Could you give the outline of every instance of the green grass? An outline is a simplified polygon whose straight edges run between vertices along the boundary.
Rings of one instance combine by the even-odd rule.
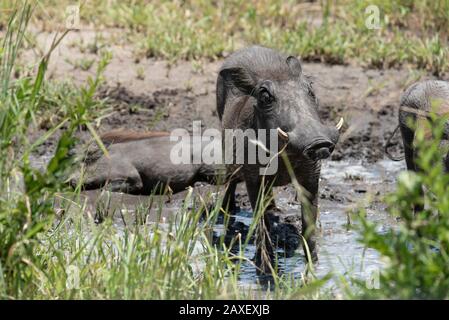
[[[96,29],[113,28],[122,29],[123,40],[117,40],[131,45],[138,60],[142,56],[167,59],[171,61],[182,59],[194,60],[203,58],[216,59],[240,47],[251,44],[260,44],[273,47],[299,55],[305,60],[340,64],[351,63],[377,68],[387,68],[408,65],[423,69],[438,75],[448,69],[449,0],[423,1],[396,0],[356,1],[343,0],[338,2],[325,0],[314,3],[299,3],[295,1],[266,0],[258,1],[231,0],[218,5],[208,0],[193,1],[150,1],[135,0],[130,3],[100,0],[94,3],[87,1],[82,4],[80,18],[84,25],[94,25]],[[39,1],[35,23],[45,29],[52,29],[63,24],[64,10],[69,1],[49,1]],[[365,26],[365,8],[371,4],[378,5],[381,16],[381,29],[371,30]],[[307,17],[314,17],[308,22]]]
[[[87,71],[90,70],[93,65],[95,61],[94,59],[81,58],[79,59],[71,60],[69,59],[65,60],[75,68],[75,69],[79,69],[83,71]]]
[[[31,271],[32,276],[24,289],[24,295],[18,297],[39,299],[205,299],[304,298],[325,297],[326,293],[319,293],[318,289],[325,281],[310,282],[307,286],[302,279],[294,279],[288,275],[276,277],[272,285],[273,290],[266,291],[258,286],[243,289],[238,282],[239,271],[243,262],[252,263],[240,253],[232,253],[224,244],[217,246],[211,244],[211,228],[217,214],[210,215],[208,220],[202,223],[197,223],[203,214],[202,210],[188,210],[184,206],[173,219],[177,222],[162,226],[158,223],[144,224],[140,220],[121,229],[113,225],[113,216],[106,217],[101,225],[94,224],[92,219],[82,218],[86,208],[67,199],[60,202],[66,210],[65,216],[54,222],[54,227],[45,234],[40,234],[38,244],[34,247]],[[148,209],[143,209],[137,216],[144,219]],[[155,199],[150,199],[157,208],[163,206]],[[120,215],[117,211],[115,220],[120,219]],[[186,203],[193,195],[189,194]]]

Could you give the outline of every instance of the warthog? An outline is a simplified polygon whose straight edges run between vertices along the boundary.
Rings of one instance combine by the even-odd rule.
[[[422,124],[422,120],[426,121],[430,111],[434,112],[441,115],[449,115],[449,83],[445,81],[433,80],[428,80],[415,83],[408,88],[401,97],[399,113],[399,125],[402,135],[406,164],[408,170],[417,171],[418,169],[415,162],[416,154],[414,139],[415,139],[415,129]],[[444,141],[449,139],[449,124],[446,124],[443,136]],[[446,155],[445,163],[447,170],[449,167],[448,158]],[[427,137],[430,138],[432,133],[426,132]],[[432,107],[432,101],[436,102]],[[416,125],[409,126],[414,123]]]
[[[427,80],[418,82],[408,87],[401,97],[399,111],[399,124],[395,131],[400,128],[402,136],[404,151],[404,157],[393,157],[388,153],[389,141],[386,147],[387,155],[393,160],[399,161],[405,158],[407,169],[415,172],[419,170],[416,164],[417,152],[415,146],[415,132],[417,128],[423,126],[424,122],[428,120],[431,112],[443,116],[449,114],[449,82],[436,80]],[[446,123],[442,139],[443,143],[449,139],[449,123]],[[449,154],[446,154],[444,161],[446,171],[449,171]],[[426,138],[431,138],[432,136],[429,128],[424,126]],[[414,210],[418,211],[422,209],[421,207],[415,207]]]
[[[302,232],[313,259],[317,259],[316,237],[317,199],[321,164],[320,160],[330,157],[339,137],[339,128],[323,125],[318,113],[318,102],[310,79],[304,74],[299,60],[295,57],[282,54],[274,50],[258,46],[253,46],[234,53],[226,59],[219,72],[217,83],[217,110],[223,129],[253,129],[257,134],[257,139],[262,138],[256,130],[266,129],[265,141],[269,141],[269,130],[277,130],[282,143],[287,144],[285,150],[290,162],[296,179],[305,190],[305,197],[300,197],[302,216]],[[291,182],[291,177],[284,162],[281,160],[276,174],[263,177],[260,173],[261,163],[251,164],[246,162],[240,166],[240,173],[245,182],[252,209],[257,210],[259,191],[264,190],[266,199],[273,198],[269,186],[281,186]],[[261,248],[267,248],[270,257],[272,244],[265,232],[265,236],[258,240],[256,262],[260,267],[259,271],[268,272],[271,266],[262,257],[265,251]],[[273,200],[264,213],[264,224],[268,229],[269,223],[266,214],[277,209]],[[249,139],[246,139],[243,149],[247,154]],[[230,165],[230,171],[234,170],[235,166]]]
[[[121,130],[115,130],[102,135],[101,139],[108,151],[108,155],[104,154],[96,145],[92,150],[88,150],[84,161],[86,168],[82,183],[83,190],[97,189],[106,185],[112,191],[146,195],[165,192],[169,186],[171,192],[175,193],[183,190],[197,182],[205,182],[213,184],[225,182],[225,178],[220,175],[224,173],[219,164],[209,164],[203,163],[195,164],[190,161],[186,163],[177,164],[172,162],[171,153],[174,147],[190,150],[191,154],[189,158],[194,156],[194,152],[201,152],[203,148],[193,148],[190,137],[176,141],[171,141],[169,132],[137,132]],[[228,200],[231,207],[235,207],[234,198],[230,199],[223,199],[225,204]],[[71,185],[76,185],[80,179],[78,175],[71,180]],[[208,142],[211,148],[210,143],[217,143],[217,148],[221,148],[221,141]]]

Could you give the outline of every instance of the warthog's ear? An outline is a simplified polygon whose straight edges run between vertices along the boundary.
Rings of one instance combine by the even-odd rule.
[[[234,68],[228,68],[221,70],[219,74],[224,80],[226,85],[233,85],[245,94],[249,95],[253,92],[256,82],[248,71],[243,68],[236,67]]]
[[[302,73],[302,67],[299,60],[294,56],[289,56],[288,58],[287,56],[286,62],[288,65],[290,69],[291,73],[294,77],[300,77]]]

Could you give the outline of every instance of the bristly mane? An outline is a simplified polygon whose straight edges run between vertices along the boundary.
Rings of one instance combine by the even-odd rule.
[[[104,144],[107,145],[132,141],[147,139],[157,137],[167,136],[171,134],[168,132],[151,131],[143,132],[134,131],[130,130],[118,129],[117,130],[113,130],[106,133],[100,136],[101,139]]]
[[[141,132],[129,130],[121,129],[116,129],[99,136],[106,148],[109,148],[113,144],[115,144],[127,142],[166,136],[170,136],[170,132],[163,132],[153,131]],[[98,159],[103,155],[103,151],[99,148],[96,142],[93,140],[87,144],[87,148],[84,160],[85,163],[88,164],[92,163]]]

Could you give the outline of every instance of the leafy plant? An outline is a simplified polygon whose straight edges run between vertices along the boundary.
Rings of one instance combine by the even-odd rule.
[[[93,95],[100,82],[100,75],[109,60],[103,59],[99,66],[96,79],[89,79],[87,87],[82,89],[76,104],[62,120],[45,135],[33,143],[29,143],[27,135],[29,127],[36,125],[36,114],[42,100],[42,89],[45,85],[45,73],[52,52],[66,34],[66,32],[54,38],[50,51],[42,58],[35,78],[22,78],[16,82],[11,82],[11,74],[22,45],[24,32],[31,16],[32,7],[25,2],[22,7],[15,10],[11,15],[2,49],[0,80],[2,84],[0,100],[0,135],[0,168],[0,294],[4,297],[19,297],[29,294],[26,290],[32,282],[33,272],[35,268],[34,251],[40,235],[51,227],[51,222],[54,215],[54,203],[56,194],[65,188],[64,181],[74,161],[69,153],[75,142],[74,134],[78,127],[85,125],[93,131],[88,121],[87,113],[93,102]],[[58,130],[63,124],[68,128],[60,135],[54,155],[43,172],[31,166],[29,158],[33,150]]]
[[[428,127],[418,126],[416,133],[418,156],[417,163],[420,169],[419,173],[411,172],[402,172],[398,178],[397,190],[386,197],[386,201],[389,206],[389,212],[398,218],[398,226],[385,232],[379,232],[379,228],[376,224],[367,220],[362,211],[360,218],[359,230],[362,236],[361,242],[367,246],[378,250],[382,258],[386,263],[386,267],[380,272],[380,290],[368,290],[362,285],[362,296],[374,298],[403,299],[447,299],[449,294],[449,200],[447,196],[449,189],[449,176],[445,171],[442,159],[444,159],[448,150],[440,146],[447,118],[432,116]],[[424,209],[413,214],[413,205],[424,206]],[[434,139],[426,138],[425,132],[432,132]]]

